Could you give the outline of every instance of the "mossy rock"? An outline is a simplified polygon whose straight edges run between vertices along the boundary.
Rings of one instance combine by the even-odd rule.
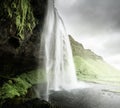
[[[12,98],[11,99],[17,96],[17,97],[21,97],[21,96],[25,97],[27,93],[29,88],[30,88],[34,85],[38,84],[42,84],[46,82],[45,76],[45,72],[43,70],[37,69],[39,70],[35,70],[25,73],[24,73],[14,78],[12,78],[5,83],[4,83],[2,87],[0,87],[0,100],[4,100],[8,98]],[[38,75],[40,76],[38,79]]]

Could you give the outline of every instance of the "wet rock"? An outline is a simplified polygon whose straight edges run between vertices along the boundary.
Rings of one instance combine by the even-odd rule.
[[[10,99],[5,102],[2,106],[2,108],[60,108],[58,106],[50,104],[49,102],[36,98],[34,99],[30,99],[32,100],[27,99],[29,100],[21,99],[11,99],[13,100]]]
[[[0,13],[1,11],[0,18],[0,75],[6,76],[13,77],[20,74],[36,69],[38,65],[38,59],[40,43],[40,35],[42,30],[44,19],[46,9],[47,5],[47,0],[32,0],[30,1],[30,5],[33,11],[33,14],[35,19],[36,25],[32,31],[30,31],[26,29],[24,29],[24,37],[22,40],[20,37],[17,33],[17,28],[15,24],[15,18],[13,17],[8,17],[8,14],[6,10],[2,4],[6,3],[6,1],[7,0],[3,1],[4,0],[0,1]],[[12,6],[9,3],[5,5],[9,5]],[[2,79],[0,78],[0,80],[4,80]]]

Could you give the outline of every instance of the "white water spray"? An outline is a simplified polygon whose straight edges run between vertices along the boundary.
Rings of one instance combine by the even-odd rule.
[[[77,81],[75,69],[70,43],[69,38],[67,34],[62,20],[54,6],[54,1],[52,0],[48,0],[48,7],[46,16],[43,31],[41,37],[40,55],[43,59],[44,67],[43,65],[44,69],[42,69],[46,72],[47,88],[46,86],[47,92],[46,92],[47,94],[49,90],[59,90],[63,89],[67,90],[75,88],[76,85],[77,87]]]

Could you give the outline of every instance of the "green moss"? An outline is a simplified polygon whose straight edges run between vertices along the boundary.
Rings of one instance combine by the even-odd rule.
[[[26,73],[23,74],[17,77],[12,80],[10,80],[3,85],[0,89],[0,99],[4,100],[4,99],[8,98],[12,98],[16,96],[24,96],[27,92],[28,88],[30,88],[35,84],[42,83],[46,81],[45,76],[45,75],[44,71],[40,70],[36,70]],[[39,74],[40,78],[39,79],[37,78]]]
[[[30,0],[8,0],[10,1],[6,0],[5,0],[3,6],[4,4],[4,9],[10,19],[12,19],[12,20],[15,24],[17,28],[17,35],[21,37],[21,39],[24,39],[25,37],[25,30],[30,31],[28,32],[32,32],[32,31],[35,26],[35,19],[33,13],[32,6],[31,8]]]

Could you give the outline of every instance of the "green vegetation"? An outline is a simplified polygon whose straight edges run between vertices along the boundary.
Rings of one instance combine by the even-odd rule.
[[[107,63],[102,59],[103,58],[99,56],[94,53],[90,50],[88,49],[84,49],[83,45],[77,42],[70,36],[70,39],[73,52],[74,58],[77,74],[78,80],[81,80],[91,82],[107,84],[118,85],[120,85],[120,71],[116,69]]]
[[[26,95],[28,88],[30,88],[35,84],[41,83],[46,81],[45,79],[45,75],[44,71],[40,70],[34,70],[36,71],[32,71],[27,73],[21,74],[21,75],[17,77],[12,79],[13,80],[10,80],[3,85],[0,89],[0,99],[3,99],[1,100],[8,98],[12,98],[16,96],[22,96]],[[38,79],[37,77],[39,74],[40,78]]]
[[[81,80],[94,82],[107,84],[120,85],[120,71],[119,71],[111,66],[105,62],[101,60],[88,59],[87,57],[87,59],[77,56],[75,56],[74,59],[75,60],[75,64],[77,72],[78,79]]]
[[[33,15],[33,11],[31,7],[30,0],[8,0],[10,1],[6,0],[3,2],[3,5],[5,13],[7,13],[8,18],[10,18],[15,24],[17,28],[17,35],[20,36],[21,39],[24,39],[25,35],[25,30],[32,32],[32,31],[35,26],[35,19]]]

